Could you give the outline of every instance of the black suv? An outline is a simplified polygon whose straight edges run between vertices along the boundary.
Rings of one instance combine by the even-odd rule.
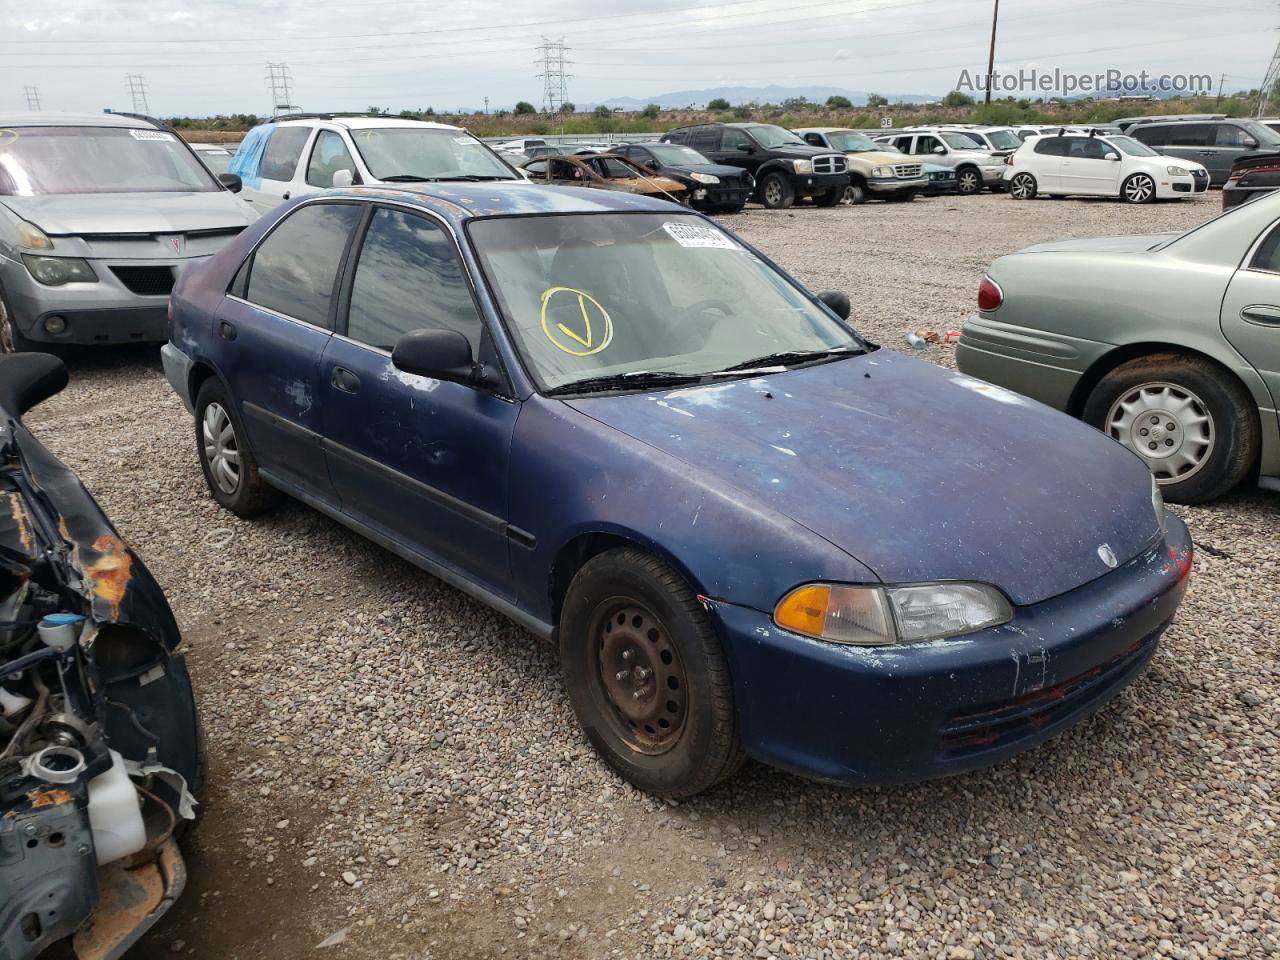
[[[662,142],[689,146],[715,163],[743,168],[755,176],[755,198],[769,209],[790,207],[797,197],[812,197],[819,206],[834,206],[841,201],[850,182],[845,155],[827,149],[810,146],[790,131],[776,125],[755,123],[709,123],[671,130],[661,138]]]

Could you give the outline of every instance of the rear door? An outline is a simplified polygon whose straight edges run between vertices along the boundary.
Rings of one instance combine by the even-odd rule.
[[[509,599],[512,595],[506,529],[509,448],[520,404],[496,391],[404,373],[390,362],[396,341],[406,333],[428,327],[461,331],[490,370],[501,370],[452,236],[442,222],[422,213],[391,206],[374,208],[359,248],[351,253],[344,325],[328,343],[322,363],[325,458],[344,512],[418,554],[442,563]]]
[[[270,134],[259,164],[259,182],[253,187],[246,185],[243,192],[250,203],[260,213],[267,213],[305,187],[305,177],[302,160],[313,133],[313,127],[295,124],[276,126]]]
[[[1277,417],[1276,409],[1280,402],[1280,222],[1270,227],[1246,266],[1236,272],[1228,286],[1222,305],[1221,324],[1224,335],[1230,343],[1258,372],[1266,384],[1272,399],[1272,411],[1262,411],[1262,417]]]
[[[334,329],[337,283],[362,207],[355,202],[316,202],[298,206],[276,225],[242,267],[215,323],[215,363],[224,375],[254,451],[263,469],[326,501],[334,499],[319,442],[322,430],[318,374],[320,359]]]
[[[1160,146],[1148,144],[1162,154],[1207,165],[1213,154],[1209,146],[1214,133],[1215,124],[1206,122],[1187,122],[1168,126],[1167,144]]]
[[[1065,138],[1065,153],[1060,167],[1061,187],[1069,193],[1096,195],[1117,195],[1119,188],[1118,180],[1122,164],[1105,158],[1107,154],[1117,152],[1106,143],[1093,137],[1072,136]]]

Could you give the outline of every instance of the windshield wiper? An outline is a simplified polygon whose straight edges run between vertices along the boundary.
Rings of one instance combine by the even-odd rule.
[[[546,391],[547,395],[555,395],[569,393],[584,393],[633,388],[677,386],[704,382],[707,376],[700,374],[692,374],[669,371],[633,371],[625,373],[604,375],[581,380],[555,387]]]
[[[823,359],[834,356],[850,355],[863,352],[860,348],[845,346],[818,350],[781,352],[748,360],[725,368],[718,373],[735,372],[763,368],[784,366],[803,362]]]
[[[409,174],[398,174],[379,178],[382,182],[432,182],[437,181],[441,178],[435,177],[426,177]]]

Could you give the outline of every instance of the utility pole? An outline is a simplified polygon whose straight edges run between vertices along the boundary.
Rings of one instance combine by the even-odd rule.
[[[538,76],[545,81],[542,105],[543,112],[549,114],[558,113],[560,106],[567,100],[567,92],[565,66],[572,62],[565,59],[568,48],[564,44],[562,37],[554,41],[543,35],[541,45],[535,49],[541,54],[540,61],[543,70]]]
[[[147,96],[145,79],[142,75],[134,74],[127,74],[126,78],[132,103],[132,112],[149,116],[150,112]]]
[[[271,92],[271,108],[270,115],[274,116],[280,113],[295,109],[291,99],[290,82],[292,78],[287,62],[268,62],[266,66],[266,83]]]
[[[1220,81],[1216,103],[1216,105],[1220,105],[1223,98],[1223,94],[1225,78],[1225,72],[1220,75]]]
[[[994,62],[998,16],[999,0],[995,0],[994,7],[989,55],[985,101],[988,106],[991,102],[992,96],[992,85],[994,70]]]
[[[1267,108],[1276,91],[1277,83],[1280,83],[1280,44],[1278,44],[1271,60],[1264,79],[1259,90],[1259,95],[1255,111],[1255,116],[1260,117],[1265,116]]]
[[[24,94],[29,111],[37,112],[41,110],[41,106],[38,87],[33,85],[24,86]]]
[[[484,98],[484,112],[487,117],[489,110],[489,97],[485,96]]]

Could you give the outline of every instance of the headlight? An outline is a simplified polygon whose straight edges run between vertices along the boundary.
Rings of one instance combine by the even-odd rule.
[[[690,175],[696,181],[705,184],[718,184],[720,181],[718,177],[711,175],[695,172]]]
[[[72,282],[96,282],[98,278],[86,260],[75,258],[50,257],[22,254],[22,259],[31,275],[40,283],[51,286],[57,286]]]
[[[1152,475],[1151,482],[1151,494],[1152,504],[1155,514],[1161,539],[1167,534],[1167,516],[1165,510],[1164,500],[1157,481],[1154,475]]]
[[[29,249],[42,250],[48,250],[53,248],[52,242],[44,232],[33,223],[22,221],[16,225],[16,237],[18,245]]]
[[[1187,169],[1179,166],[1168,166],[1167,171],[1168,175],[1175,176],[1188,176],[1189,172]]]
[[[871,176],[875,178],[892,177],[894,174],[891,167],[875,166],[871,169]]]
[[[776,606],[773,618],[777,626],[819,639],[851,645],[870,646],[909,643],[963,635],[1010,621],[1014,613],[1008,601],[996,588],[982,583],[942,582],[887,587],[809,584],[789,592]]]
[[[798,174],[808,174],[812,172],[812,165],[811,161],[802,159],[793,160],[794,172]]]

